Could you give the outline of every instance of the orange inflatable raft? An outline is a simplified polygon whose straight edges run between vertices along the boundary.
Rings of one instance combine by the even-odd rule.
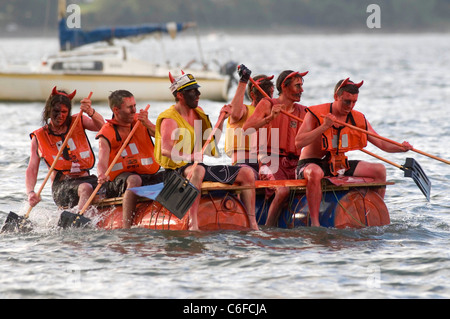
[[[378,184],[366,179],[359,178],[332,178],[323,180],[323,197],[320,210],[320,224],[325,227],[346,228],[360,228],[370,226],[381,226],[390,224],[389,212],[382,198],[378,193],[379,189],[393,183]],[[239,193],[242,188],[238,186],[206,182],[202,186],[202,195],[198,213],[199,229],[204,230],[249,230],[249,222],[244,205],[239,198]],[[290,187],[291,195],[280,215],[277,227],[288,228],[300,227],[309,225],[308,207],[306,199],[306,185],[304,180],[286,180],[282,181],[256,181],[256,217],[259,224],[264,226],[271,200],[265,196],[265,189],[269,187]],[[189,213],[180,220],[156,201],[141,199],[137,205],[137,211],[134,217],[133,227],[161,230],[187,230],[189,222]],[[98,211],[95,216],[96,226],[105,229],[117,229],[122,228],[122,198],[114,198],[100,201],[94,201]]]

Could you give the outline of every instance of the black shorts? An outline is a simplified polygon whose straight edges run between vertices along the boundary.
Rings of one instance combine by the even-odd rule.
[[[211,166],[201,163],[197,164],[205,167],[205,175],[203,181],[218,182],[228,184],[233,184],[241,168],[241,167],[237,166],[221,165],[215,165]],[[194,164],[190,163],[186,165],[175,170],[180,174],[183,175],[186,168]],[[166,170],[166,174],[165,178],[168,178],[174,170]]]
[[[329,165],[328,160],[329,159],[321,159],[313,158],[311,159],[307,159],[299,160],[297,167],[297,179],[304,179],[304,177],[303,173],[304,169],[307,165],[312,163],[318,165],[323,170],[324,174],[324,176],[332,176]],[[346,171],[345,170],[344,176],[353,176],[355,170],[357,166],[360,161],[358,160],[349,160],[348,163],[350,168]]]
[[[164,181],[164,171],[159,171],[154,174],[139,174],[132,172],[124,172],[118,175],[113,181],[105,182],[100,191],[102,191],[102,188],[106,188],[105,195],[106,198],[120,197],[124,194],[127,188],[126,182],[129,176],[134,175],[139,175],[142,180],[142,186],[151,185],[161,183]]]
[[[71,208],[78,205],[79,198],[78,193],[78,186],[84,183],[89,183],[93,188],[97,187],[97,176],[93,175],[75,178],[60,179],[61,175],[57,175],[54,182],[52,184],[52,194],[55,204],[61,207],[66,207]]]

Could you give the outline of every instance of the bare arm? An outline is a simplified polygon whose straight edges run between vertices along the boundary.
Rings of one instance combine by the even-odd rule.
[[[102,184],[110,179],[105,175],[105,174],[108,168],[110,152],[110,147],[108,142],[105,138],[101,137],[99,139],[99,152],[98,156],[99,158],[97,166],[98,183]]]
[[[156,136],[155,135],[155,130],[156,126],[149,120],[148,115],[148,111],[141,109],[139,114],[138,115],[138,120],[140,120],[142,124],[146,127],[152,137]]]
[[[303,122],[295,138],[295,146],[300,149],[312,143],[321,137],[322,133],[323,133],[332,126],[335,117],[331,113],[324,117],[324,122],[320,126],[316,126],[316,121],[314,117],[308,112],[305,117]]]
[[[176,141],[172,139],[172,135],[178,128],[176,121],[172,119],[167,118],[162,120],[160,129],[161,133],[161,153],[162,155],[171,159],[175,161],[193,162],[193,154],[172,154],[173,149]]]
[[[230,119],[230,123],[232,124],[239,121],[244,116],[247,109],[243,102],[244,100],[246,85],[247,84],[243,82],[239,82],[237,87],[236,92],[230,104],[231,108]]]
[[[243,126],[243,130],[246,130],[250,128],[253,128],[257,130],[262,127],[269,123],[274,118],[279,114],[279,108],[275,109],[275,106],[272,107],[270,101],[263,99],[258,104],[255,109],[254,113],[247,119]]]
[[[82,111],[90,117],[83,116],[82,119],[83,126],[88,130],[96,132],[100,130],[105,122],[103,116],[92,108],[90,99],[85,98],[81,101],[80,110]]]
[[[33,207],[41,200],[34,191],[35,186],[37,182],[38,173],[39,169],[40,158],[38,154],[37,147],[37,142],[35,137],[33,137],[31,143],[31,147],[30,160],[27,169],[26,168],[25,183],[26,190],[28,197],[28,201],[31,207]]]

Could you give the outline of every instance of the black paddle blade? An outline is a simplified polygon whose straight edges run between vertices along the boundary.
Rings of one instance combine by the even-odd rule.
[[[27,219],[14,213],[15,212],[10,212],[7,217],[3,226],[0,232],[2,233],[5,232],[30,232],[32,229],[32,222]]]
[[[407,158],[403,167],[405,177],[411,177],[422,192],[424,194],[428,201],[430,201],[431,187],[431,182],[419,164],[415,159],[411,158]]]
[[[165,180],[163,188],[156,198],[156,202],[157,201],[178,218],[181,220],[192,205],[194,201],[197,197],[199,195],[200,191],[191,184],[186,178],[182,176],[178,173],[174,171],[169,177]]]
[[[58,222],[58,226],[63,228],[65,229],[71,227],[83,227],[90,222],[90,219],[83,216],[84,215],[76,214],[72,213],[68,211],[63,211]]]

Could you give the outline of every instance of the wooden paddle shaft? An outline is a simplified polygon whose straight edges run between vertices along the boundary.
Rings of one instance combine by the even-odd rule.
[[[121,154],[128,144],[134,134],[141,123],[142,122],[138,121],[137,122],[131,131],[128,135],[126,139],[117,153],[115,157],[109,166],[106,172],[105,171],[105,176],[108,176],[121,155]],[[97,184],[97,186],[96,187],[78,215],[83,215],[84,213],[87,209],[96,195],[99,189],[101,188],[102,184]],[[145,111],[149,111],[150,105],[146,105]]]
[[[224,119],[226,113],[222,112],[219,117],[215,126],[212,131],[207,140],[203,146],[201,151],[202,157],[204,153],[204,152],[206,148],[209,144],[214,136],[219,126],[221,121]],[[199,162],[197,161],[195,161],[191,169],[189,175],[188,173],[187,179],[190,180],[195,169]]]
[[[400,169],[402,169],[404,168],[400,165],[386,159],[365,149],[363,149],[359,150],[365,153],[383,161],[396,167]]]
[[[401,143],[394,141],[379,135],[375,133],[371,132],[368,131],[352,125],[338,120],[335,120],[336,123],[347,126],[351,128],[362,132],[372,136],[388,142],[398,146],[403,146]],[[429,157],[443,162],[450,165],[450,161],[443,159],[438,157],[413,148],[412,151],[416,152],[418,153]]]
[[[69,140],[71,137],[78,123],[81,119],[83,111],[80,110],[80,111],[69,131],[66,136],[64,141],[59,150],[44,180],[37,193],[36,193],[38,197],[39,197],[41,193],[52,173],[57,163],[59,158],[67,145]],[[31,211],[33,207],[29,206],[27,213],[25,214],[24,218],[28,218]],[[93,93],[94,92],[90,92],[88,99],[90,99]]]

